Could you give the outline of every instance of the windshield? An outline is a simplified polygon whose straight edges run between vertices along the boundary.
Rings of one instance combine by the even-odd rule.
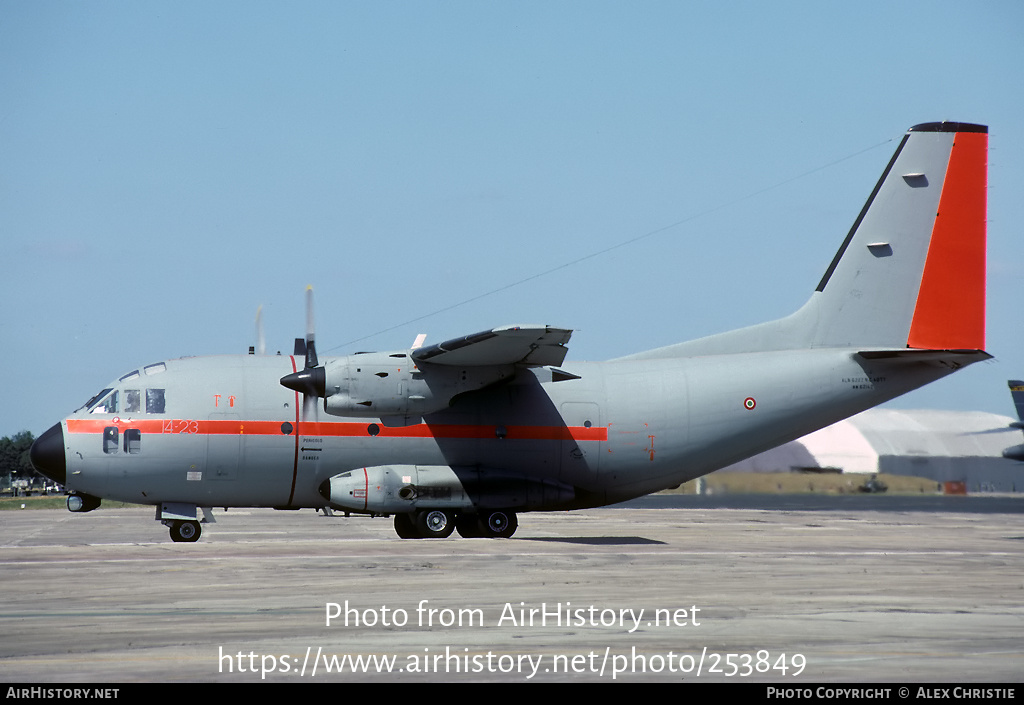
[[[117,392],[110,388],[106,388],[101,391],[89,399],[80,409],[84,408],[90,413],[116,413],[117,409]]]
[[[136,369],[120,377],[114,386],[104,388],[76,409],[76,413],[84,411],[90,414],[166,414],[166,387],[150,387],[146,382],[155,382],[159,384],[159,380],[151,377],[167,371],[166,364],[161,362],[142,368],[143,373]]]

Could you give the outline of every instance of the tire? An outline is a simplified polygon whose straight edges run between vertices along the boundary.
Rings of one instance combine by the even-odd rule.
[[[196,521],[174,521],[170,528],[170,535],[173,542],[194,542],[198,541],[202,533],[200,524]]]
[[[459,514],[455,520],[456,529],[461,537],[466,538],[479,538],[483,536],[479,516],[475,514]]]
[[[498,510],[494,511],[486,511],[480,514],[480,525],[483,537],[508,538],[514,534],[518,526],[517,518],[515,512],[504,510]]]
[[[449,512],[438,509],[431,510],[424,510],[417,513],[414,521],[417,532],[422,538],[446,538],[450,536],[456,527],[453,515]]]
[[[394,525],[396,533],[401,539],[411,539],[420,538],[416,528],[411,514],[396,514],[394,517]]]

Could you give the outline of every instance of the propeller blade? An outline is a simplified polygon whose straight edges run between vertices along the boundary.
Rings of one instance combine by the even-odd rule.
[[[302,421],[318,421],[318,403],[319,399],[315,394],[303,394],[303,402]]]
[[[319,366],[315,348],[312,285],[307,287],[306,308],[306,339],[295,338],[294,356],[305,356],[304,368],[281,378],[280,383],[286,387],[302,394],[303,420],[315,418],[317,414],[318,397],[326,397],[326,374],[324,368]]]
[[[259,355],[265,355],[265,350],[266,350],[264,329],[262,317],[262,305],[258,307],[256,318],[256,336],[257,340],[256,347],[256,353]]]
[[[315,347],[314,316],[313,309],[313,287],[309,284],[306,291],[307,295],[306,299],[306,339],[305,366],[307,369],[317,367],[318,363]]]

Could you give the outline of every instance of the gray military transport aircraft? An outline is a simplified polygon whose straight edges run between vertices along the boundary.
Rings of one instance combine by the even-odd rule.
[[[306,337],[291,356],[245,355],[171,359],[135,369],[110,383],[78,410],[45,432],[31,448],[31,462],[40,472],[68,488],[71,512],[90,512],[105,498],[152,505],[174,541],[197,541],[213,507],[329,508],[393,516],[400,538],[448,537],[455,528],[464,537],[509,537],[517,528],[517,513],[598,507],[666,489],[794,439],[990,357],[984,350],[987,126],[946,122],[916,125],[908,131],[808,302],[787,318],[598,363],[564,363],[571,330],[535,325],[501,327],[436,344],[388,352],[318,358],[309,313]]]

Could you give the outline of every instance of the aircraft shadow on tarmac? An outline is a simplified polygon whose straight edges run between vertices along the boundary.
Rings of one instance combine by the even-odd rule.
[[[545,542],[568,543],[572,543],[588,545],[665,545],[665,542],[636,536],[606,536],[604,537],[537,537],[523,538],[518,540]]]

